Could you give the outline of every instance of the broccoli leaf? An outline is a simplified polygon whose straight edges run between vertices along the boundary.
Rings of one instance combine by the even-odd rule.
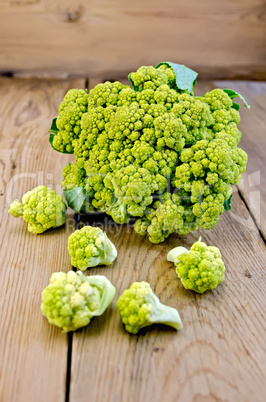
[[[128,79],[130,83],[135,91],[137,90],[136,86],[135,86],[133,81],[131,77],[131,72],[128,76]]]
[[[49,128],[49,133],[57,134],[59,130],[58,129],[56,124],[57,118],[56,116],[52,121],[52,124],[50,130]]]
[[[86,197],[86,191],[84,187],[78,187],[70,190],[63,190],[64,195],[68,205],[71,208],[76,212],[79,213],[81,213],[83,204],[84,204]]]
[[[235,91],[230,89],[223,89],[223,91],[227,93],[229,97],[233,100],[234,98],[238,97],[243,101],[245,108],[246,106],[249,110],[250,108],[250,106],[242,95]],[[233,106],[231,106],[237,110],[241,109],[240,108],[240,105],[236,104],[238,103],[233,102]]]
[[[231,210],[231,206],[232,198],[233,195],[231,194],[229,198],[224,202],[224,210],[227,211]]]
[[[193,89],[196,84],[198,74],[194,71],[186,66],[173,63],[169,62],[161,62],[154,68],[157,68],[165,64],[171,68],[174,72],[175,73],[176,85],[177,89],[182,91],[187,92],[192,95],[193,95]]]
[[[53,141],[56,134],[57,136],[58,131],[59,131],[56,124],[57,118],[56,116],[52,121],[52,123],[51,127],[48,132],[50,134],[49,138],[49,142],[53,149],[57,151],[58,152],[68,154],[73,154],[73,152],[66,152],[68,151],[62,152],[60,151],[53,146]]]

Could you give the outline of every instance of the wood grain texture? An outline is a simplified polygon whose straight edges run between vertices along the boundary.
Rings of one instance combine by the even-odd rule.
[[[198,231],[183,237],[171,236],[164,244],[153,245],[145,238],[140,237],[129,227],[117,227],[109,222],[102,226],[119,251],[116,262],[109,267],[91,268],[86,274],[105,274],[117,288],[117,293],[113,302],[102,318],[93,320],[87,328],[74,333],[73,338],[71,385],[70,401],[85,401],[89,397],[90,401],[122,402],[163,401],[171,402],[184,401],[264,401],[265,391],[265,322],[263,317],[265,313],[265,249],[256,227],[239,195],[235,191],[232,211],[225,214],[216,228],[208,232]],[[184,289],[176,275],[173,264],[166,261],[166,254],[172,248],[179,245],[190,247],[200,234],[207,243],[220,247],[227,268],[225,280],[216,290],[200,295]],[[184,328],[178,332],[162,326],[156,326],[141,330],[138,335],[130,335],[124,329],[114,304],[119,296],[133,281],[148,281],[162,302],[177,308],[183,321]]]
[[[27,232],[27,224],[21,219],[16,219],[8,214],[9,203],[15,198],[20,198],[27,191],[38,185],[48,185],[60,192],[61,168],[69,161],[69,155],[56,155],[49,145],[47,132],[52,118],[57,114],[57,107],[66,91],[73,86],[84,87],[84,80],[56,81],[47,81],[8,79],[0,79],[0,171],[1,175],[0,190],[0,217],[1,221],[0,242],[0,309],[1,313],[0,324],[0,354],[1,358],[0,369],[0,400],[4,402],[19,402],[40,401],[63,402],[65,398],[68,341],[65,334],[55,327],[50,326],[40,312],[41,292],[48,284],[51,274],[56,271],[67,271],[72,268],[66,251],[67,237],[73,230],[73,213],[69,213],[67,224],[64,229],[52,230],[37,236]]]
[[[251,107],[249,110],[241,105],[241,101],[238,102],[241,106],[241,120],[239,128],[242,132],[241,147],[247,152],[249,159],[246,171],[238,187],[240,192],[248,206],[253,216],[256,223],[260,229],[263,237],[266,239],[266,163],[265,165],[266,157],[266,83],[242,82],[227,81],[219,82],[214,82],[215,86],[229,87],[240,93],[244,96]]]
[[[202,78],[235,78],[262,79],[266,77],[266,33],[265,16],[266,8],[264,0],[225,0],[218,2],[210,0],[181,0],[177,2],[173,0],[150,0],[145,2],[138,0],[133,2],[116,0],[81,0],[77,3],[73,0],[2,0],[0,4],[0,49],[1,53],[0,70],[21,73],[61,75],[65,73],[98,76],[104,79],[118,77],[121,73],[126,74],[142,65],[153,65],[164,59],[187,65],[202,74]]]

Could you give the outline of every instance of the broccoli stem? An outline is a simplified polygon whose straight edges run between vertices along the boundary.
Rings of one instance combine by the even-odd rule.
[[[97,249],[98,248],[101,258],[101,264],[108,265],[110,265],[114,260],[117,256],[117,251],[113,243],[112,243],[104,232],[102,236],[103,242],[103,247],[102,245],[100,249],[96,244]]]
[[[183,327],[181,319],[178,312],[175,308],[168,306],[164,305],[160,303],[160,304],[161,305],[156,307],[160,307],[155,310],[155,312],[152,311],[151,316],[151,322],[154,323],[161,323],[172,327],[178,330],[182,328]]]
[[[178,258],[180,254],[188,253],[189,252],[185,247],[179,246],[181,247],[176,247],[168,252],[167,256],[167,260],[171,262],[176,263],[180,262]]]
[[[149,318],[151,323],[161,323],[172,327],[178,330],[182,328],[183,327],[181,319],[178,312],[175,308],[162,304],[159,299],[156,295],[152,293],[152,294],[146,296],[145,298],[147,303],[151,304],[153,306],[152,307]]]

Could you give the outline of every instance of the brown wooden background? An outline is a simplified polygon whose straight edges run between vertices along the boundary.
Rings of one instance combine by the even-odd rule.
[[[95,77],[106,79],[124,76],[141,65],[153,65],[161,61],[171,61],[189,66],[199,72],[201,78],[225,78],[266,79],[266,0],[133,0],[0,0],[0,72],[13,72],[18,75],[61,76],[77,75]]]

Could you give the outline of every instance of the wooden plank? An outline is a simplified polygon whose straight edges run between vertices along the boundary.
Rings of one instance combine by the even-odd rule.
[[[236,77],[258,79],[266,78],[266,58],[265,47],[266,27],[263,16],[265,12],[265,0],[225,0],[218,2],[210,0],[199,1],[195,0],[182,0],[178,2],[171,0],[148,0],[143,6],[143,1],[125,2],[118,0],[81,0],[77,3],[73,0],[49,0],[45,1],[33,0],[3,0],[0,6],[0,49],[1,53],[0,70],[21,73],[49,73],[61,75],[65,73],[97,76],[103,79],[125,75],[142,65],[154,65],[160,61],[167,60],[187,65],[202,74],[202,78],[232,78]]]
[[[68,343],[67,336],[54,326],[50,326],[40,312],[41,292],[48,284],[51,274],[56,271],[68,271],[71,267],[66,247],[68,235],[73,231],[73,213],[69,212],[66,228],[50,231],[36,237],[27,231],[25,222],[21,219],[16,219],[8,214],[8,207],[13,198],[19,198],[27,191],[38,185],[46,184],[60,192],[61,169],[70,159],[69,155],[56,154],[49,145],[47,132],[52,118],[57,115],[57,108],[65,93],[71,87],[84,87],[84,80],[71,80],[67,81],[0,79],[0,139],[1,143],[0,156],[1,179],[0,186],[0,216],[1,220],[0,243],[0,282],[1,286],[0,297],[1,314],[0,327],[0,353],[1,359],[0,382],[0,401],[12,402],[46,401],[59,402],[65,400]]]
[[[214,84],[223,88],[231,88],[243,95],[251,106],[250,111],[241,104],[241,121],[239,128],[242,132],[241,147],[247,152],[249,159],[246,171],[241,182],[238,186],[239,190],[252,214],[257,225],[260,229],[263,237],[266,239],[266,182],[265,171],[266,149],[266,138],[265,134],[266,126],[266,83],[223,81],[225,82],[215,82]]]
[[[233,207],[231,211],[224,214],[216,228],[208,232],[198,231],[183,237],[172,236],[161,245],[152,245],[148,240],[137,235],[131,227],[122,227],[108,223],[102,226],[118,249],[117,261],[111,267],[91,268],[87,275],[99,274],[106,275],[117,288],[117,293],[111,306],[101,318],[94,319],[87,328],[74,333],[73,338],[70,402],[87,400],[89,394],[90,402],[123,402],[165,401],[169,402],[186,401],[264,401],[265,393],[265,322],[263,318],[265,311],[265,250],[263,242],[250,215],[235,189]],[[227,268],[225,281],[214,291],[199,295],[184,289],[175,273],[174,266],[166,260],[166,254],[172,248],[179,245],[190,247],[200,234],[208,244],[214,244],[220,248]],[[142,330],[138,335],[130,335],[124,330],[114,304],[119,296],[133,281],[148,281],[162,302],[178,309],[183,321],[184,328],[177,333],[162,326]]]

